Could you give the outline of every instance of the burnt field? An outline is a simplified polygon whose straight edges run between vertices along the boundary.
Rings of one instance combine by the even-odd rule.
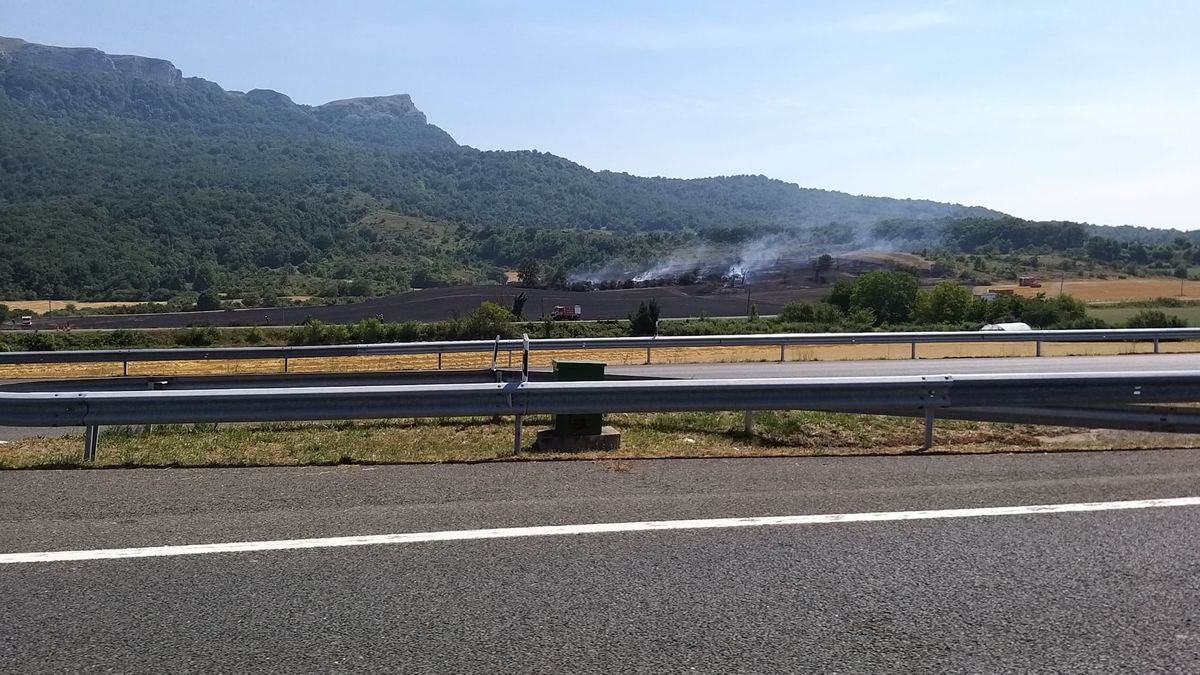
[[[84,316],[69,319],[70,327],[83,329],[176,328],[191,325],[235,326],[300,324],[310,317],[328,323],[351,323],[373,317],[389,322],[445,320],[468,314],[486,300],[511,308],[513,298],[523,292],[527,297],[524,313],[526,319],[532,320],[548,314],[555,305],[581,305],[584,320],[625,319],[643,301],[658,300],[663,318],[738,316],[747,312],[747,291],[745,287],[674,286],[583,292],[526,289],[507,286],[468,286],[423,290],[340,305],[153,314]],[[750,297],[760,314],[774,314],[787,302],[799,299],[819,300],[828,290],[828,286],[803,287],[772,284],[751,284]],[[52,328],[68,321],[61,317],[35,319],[34,328]]]

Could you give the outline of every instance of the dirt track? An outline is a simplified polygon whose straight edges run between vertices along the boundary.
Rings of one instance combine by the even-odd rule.
[[[555,305],[582,305],[585,319],[623,319],[636,310],[640,302],[652,299],[658,300],[663,318],[745,315],[747,308],[746,289],[703,289],[699,287],[666,287],[586,292],[553,291],[496,286],[467,286],[416,291],[345,305],[175,313],[77,317],[69,320],[73,328],[175,328],[191,324],[232,325],[278,325],[297,324],[310,317],[329,323],[353,323],[365,318],[381,316],[387,322],[444,320],[468,314],[486,300],[508,307],[515,296],[523,291],[528,297],[524,312],[526,319],[548,314]],[[827,292],[827,288],[788,288],[751,286],[751,298],[761,314],[774,314],[788,301],[796,299],[818,299]],[[65,320],[60,318],[35,320],[35,327],[49,328]],[[762,292],[761,300],[754,296]]]

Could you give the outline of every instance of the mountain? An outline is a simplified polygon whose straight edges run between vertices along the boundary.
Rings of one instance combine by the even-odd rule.
[[[768,233],[804,238],[820,227],[868,233],[881,224],[933,241],[950,218],[1000,218],[998,211],[929,201],[865,197],[801,187],[757,175],[683,180],[594,171],[563,158],[535,151],[485,152],[457,144],[449,134],[430,123],[408,95],[355,98],[306,107],[268,88],[234,93],[202,78],[186,77],[167,60],[34,44],[10,37],[0,40],[0,295],[93,298],[161,298],[210,286],[237,295],[305,292],[369,294],[433,284],[484,280],[530,256],[565,272],[619,260],[648,261],[678,247],[705,241],[741,241]]]

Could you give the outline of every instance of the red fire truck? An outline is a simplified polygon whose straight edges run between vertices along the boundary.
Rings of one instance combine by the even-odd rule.
[[[581,318],[582,314],[582,309],[580,305],[566,306],[558,305],[553,308],[550,317],[554,320],[577,320]]]

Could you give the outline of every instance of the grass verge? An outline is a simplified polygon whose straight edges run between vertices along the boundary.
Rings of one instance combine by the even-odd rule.
[[[622,431],[622,449],[613,452],[543,453],[530,449],[537,429],[549,427],[549,417],[526,418],[526,446],[514,454],[512,419],[477,418],[234,425],[161,426],[148,433],[132,428],[107,429],[101,436],[98,460],[91,464],[82,460],[82,437],[36,437],[0,445],[0,468],[283,466],[355,463],[403,463],[565,459],[606,459],[894,454],[918,451],[924,422],[906,418],[795,411],[756,413],[754,436],[742,436],[742,413],[711,412],[608,415],[606,421]],[[968,453],[1056,449],[1097,449],[1113,442],[1078,430],[1021,425],[942,421],[936,427],[936,451]],[[1138,437],[1126,435],[1120,441],[1126,446],[1137,447]]]

